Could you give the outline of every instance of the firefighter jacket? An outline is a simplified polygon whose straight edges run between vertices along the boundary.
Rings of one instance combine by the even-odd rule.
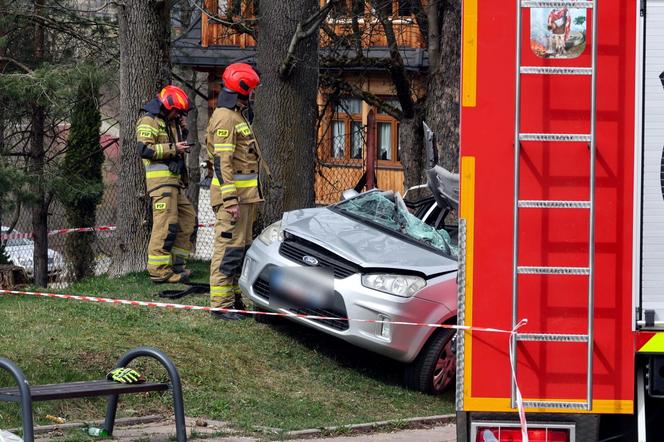
[[[259,179],[259,171],[261,159],[260,150],[252,129],[246,118],[238,111],[224,107],[217,107],[209,121],[207,131],[207,149],[209,158],[213,162],[214,174],[211,185],[210,195],[211,205],[215,207],[221,205],[228,207],[239,203],[243,204],[259,202],[263,201]]]
[[[178,154],[176,150],[176,143],[185,140],[181,126],[175,121],[167,122],[160,112],[161,103],[155,99],[145,105],[143,109],[146,113],[137,121],[136,132],[138,144],[138,150],[145,167],[147,188],[148,194],[160,188],[167,186],[186,187],[188,179],[185,163],[184,155]]]

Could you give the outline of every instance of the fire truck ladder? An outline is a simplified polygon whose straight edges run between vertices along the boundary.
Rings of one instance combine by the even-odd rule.
[[[593,394],[592,376],[593,370],[594,270],[595,232],[594,228],[595,206],[596,112],[597,15],[597,1],[537,1],[517,0],[516,75],[514,154],[514,164],[515,172],[514,185],[513,270],[512,316],[514,327],[519,320],[518,309],[518,275],[549,275],[553,277],[561,275],[575,275],[588,277],[588,301],[587,334],[523,333],[517,333],[511,344],[515,371],[517,364],[517,350],[518,342],[530,341],[568,343],[585,343],[587,347],[587,391],[586,400],[524,399],[524,408],[547,408],[591,411]],[[557,67],[521,66],[522,48],[522,13],[526,8],[554,8],[565,7],[593,9],[592,18],[592,67]],[[550,142],[588,142],[590,157],[589,201],[537,200],[520,200],[520,162],[521,142],[529,141]],[[591,76],[591,95],[590,134],[551,133],[522,133],[521,128],[521,75],[580,75]],[[518,262],[519,240],[519,211],[523,209],[582,209],[589,210],[589,254],[587,267],[551,267],[521,266]],[[516,373],[511,382],[511,406],[516,409]]]

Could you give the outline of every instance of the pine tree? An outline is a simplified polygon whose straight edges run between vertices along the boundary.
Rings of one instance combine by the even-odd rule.
[[[96,208],[101,200],[103,194],[102,167],[104,156],[100,146],[100,135],[101,117],[98,100],[99,92],[99,79],[93,74],[82,77],[77,94],[78,100],[72,115],[67,149],[63,166],[63,177],[67,187],[66,191],[61,192],[61,198],[66,210],[68,225],[84,227],[94,227],[96,222]],[[92,249],[95,232],[86,232],[68,235],[66,245],[66,253],[68,265],[74,279],[79,280],[92,274],[94,270],[94,253]]]

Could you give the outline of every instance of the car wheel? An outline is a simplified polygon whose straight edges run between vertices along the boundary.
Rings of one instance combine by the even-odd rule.
[[[456,371],[456,359],[453,349],[453,342],[454,330],[444,329],[438,329],[430,338],[420,352],[416,359],[405,368],[405,382],[408,387],[428,394],[437,395],[442,393],[451,387],[454,382]]]
[[[254,314],[254,320],[258,323],[270,325],[270,324],[274,324],[279,321],[280,318],[277,316],[270,315]],[[254,303],[254,311],[259,312],[268,312],[270,311],[259,306]]]

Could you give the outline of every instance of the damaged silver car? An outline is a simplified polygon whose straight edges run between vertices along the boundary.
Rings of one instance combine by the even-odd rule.
[[[456,323],[457,230],[455,214],[458,207],[458,175],[437,166],[428,172],[428,195],[415,201],[404,200],[398,193],[375,190],[355,195],[339,203],[327,207],[298,210],[285,213],[282,220],[266,228],[247,252],[240,280],[241,288],[259,310],[319,316],[333,319],[288,318],[366,349],[406,363],[405,382],[409,387],[432,394],[441,393],[452,385],[455,373],[455,360],[452,350],[454,331],[446,329],[397,324],[391,322]],[[256,316],[257,320],[271,318]]]

